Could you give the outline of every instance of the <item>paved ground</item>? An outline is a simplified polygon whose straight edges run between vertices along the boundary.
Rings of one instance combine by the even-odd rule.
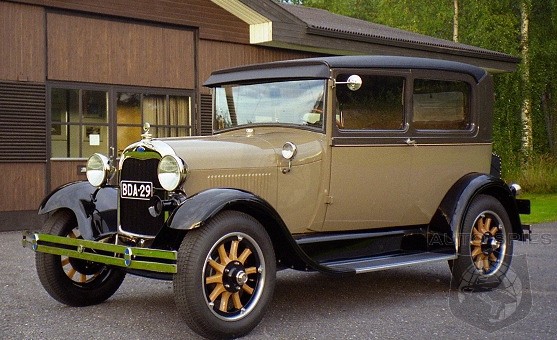
[[[341,279],[335,279],[314,273],[301,273],[287,270],[279,273],[275,295],[269,310],[262,322],[246,339],[270,338],[275,339],[429,339],[434,338],[481,339],[485,338],[524,339],[557,339],[557,223],[535,226],[534,240],[530,244],[515,243],[515,255],[526,255],[527,266],[522,265],[519,256],[512,263],[518,274],[512,278],[514,284],[505,288],[506,300],[479,293],[469,296],[449,292],[450,276],[446,262],[367,274]],[[36,275],[32,251],[20,247],[20,232],[0,232],[0,339],[67,339],[71,338],[94,339],[193,339],[197,338],[181,320],[174,305],[171,283],[128,276],[119,291],[110,299],[101,305],[83,308],[73,308],[61,305],[48,296],[41,286]],[[514,266],[528,267],[528,272]]]

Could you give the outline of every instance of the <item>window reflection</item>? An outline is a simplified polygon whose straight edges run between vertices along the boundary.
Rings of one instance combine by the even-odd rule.
[[[95,91],[83,90],[81,96],[82,100],[83,120],[85,122],[104,123],[108,123],[108,93],[103,91]]]
[[[325,80],[303,80],[301,81],[292,81],[276,82],[260,84],[228,85],[215,89],[215,111],[214,130],[233,128],[243,125],[256,124],[291,124],[322,129],[323,125],[323,97],[325,89]]]
[[[108,120],[108,91],[92,91],[75,89],[53,88],[50,93],[51,101],[51,156],[55,158],[75,158],[86,157],[95,152],[106,152],[109,144],[109,137],[107,124]]]

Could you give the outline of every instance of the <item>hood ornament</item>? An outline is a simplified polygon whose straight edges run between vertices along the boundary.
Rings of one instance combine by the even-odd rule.
[[[142,137],[144,141],[148,141],[152,140],[152,135],[150,132],[150,123],[146,122],[143,126],[144,133],[140,135]]]

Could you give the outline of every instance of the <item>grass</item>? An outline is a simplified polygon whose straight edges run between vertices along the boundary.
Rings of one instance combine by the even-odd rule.
[[[509,183],[514,182],[520,184],[524,192],[540,194],[546,194],[557,193],[557,158],[545,155],[536,155],[525,165],[511,167],[505,174],[505,180]]]
[[[518,197],[531,200],[531,215],[521,215],[522,223],[531,224],[553,222],[557,222],[557,158],[547,155],[534,155],[527,164],[519,165],[512,162],[508,164],[504,176],[506,183],[517,183],[522,187],[524,194]]]
[[[557,194],[538,194],[526,193],[518,197],[531,200],[531,215],[521,215],[521,219],[522,223],[528,224],[532,224],[552,222],[557,222]]]

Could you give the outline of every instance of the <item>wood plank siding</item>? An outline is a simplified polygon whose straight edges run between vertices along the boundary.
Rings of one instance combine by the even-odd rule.
[[[81,173],[81,168],[86,166],[87,160],[51,160],[51,171],[52,177],[50,185],[50,190],[53,190],[58,187],[64,184],[75,181],[87,179],[85,173]]]
[[[209,76],[215,70],[249,64],[273,61],[312,57],[323,55],[309,52],[271,48],[259,46],[245,45],[215,41],[201,40],[199,43],[199,60],[198,65],[199,69],[200,89],[200,93],[209,93],[208,89],[202,87],[203,83]]]
[[[38,82],[45,82],[45,62],[44,58],[45,50],[45,19],[43,7],[29,6],[6,2],[0,2],[0,41],[1,45],[0,50],[0,80],[6,80]]]
[[[141,24],[56,13],[47,13],[48,57],[48,80],[56,80],[148,86],[153,87],[194,88],[194,35],[192,31]]]
[[[0,172],[2,175],[2,193],[0,196],[0,211],[32,210],[37,209],[44,196],[45,180],[45,163],[0,163]]]
[[[185,26],[198,27],[201,39],[218,40],[249,44],[249,29],[248,25],[233,15],[208,0],[171,0],[163,1],[141,0],[131,1],[125,0],[20,0],[18,2],[38,5],[55,8],[95,13],[126,18],[130,18],[155,22]]]

